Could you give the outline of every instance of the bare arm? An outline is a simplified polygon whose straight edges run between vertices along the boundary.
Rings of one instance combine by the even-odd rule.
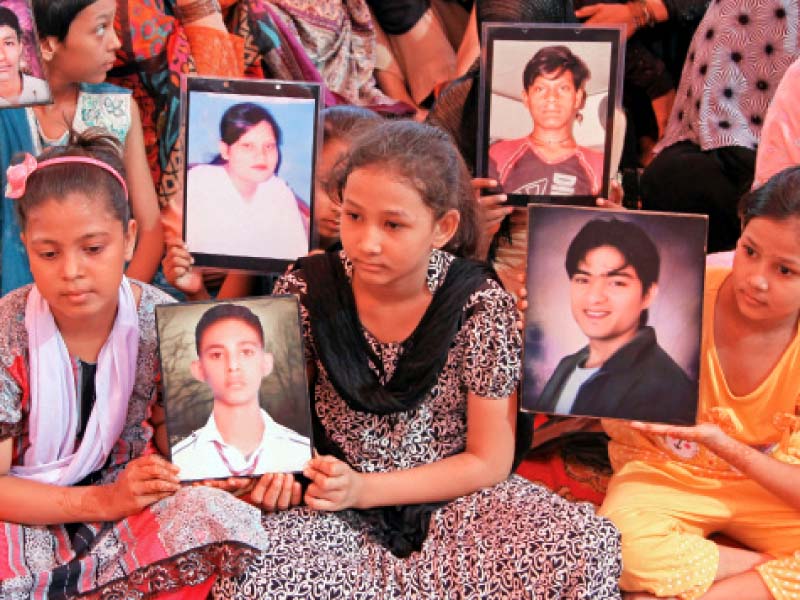
[[[513,461],[516,408],[516,394],[500,399],[480,397],[470,392],[468,396],[467,423],[467,441],[465,450],[458,454],[432,463],[409,469],[385,473],[358,473],[342,462],[330,456],[318,457],[311,460],[304,473],[313,481],[306,493],[305,500],[310,507],[321,510],[338,510],[350,507],[365,508],[449,500],[495,484],[507,477]]]
[[[46,484],[10,475],[12,448],[12,438],[0,441],[0,520],[30,525],[42,525],[89,521],[103,521],[116,520],[138,512],[150,504],[174,493],[178,488],[176,469],[161,457],[152,455],[137,459],[128,464],[125,470],[116,482],[108,485],[71,487]]]
[[[152,280],[164,252],[164,239],[157,198],[145,152],[141,121],[136,103],[132,99],[131,106],[131,126],[125,141],[124,161],[130,195],[132,214],[138,225],[138,238],[133,257],[126,271],[129,276],[147,282]]]
[[[794,508],[800,510],[800,465],[789,464],[776,459],[728,436],[716,424],[705,423],[692,427],[683,427],[653,424],[635,423],[634,427],[644,432],[660,435],[670,435],[678,438],[697,442],[702,444],[739,471]]]

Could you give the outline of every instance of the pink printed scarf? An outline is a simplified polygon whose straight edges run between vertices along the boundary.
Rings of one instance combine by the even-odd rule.
[[[24,454],[22,465],[11,467],[11,475],[58,485],[72,485],[103,466],[120,436],[126,420],[128,404],[134,386],[139,339],[137,307],[129,281],[124,276],[119,290],[118,311],[111,333],[99,353],[96,376],[96,401],[91,413],[80,445],[75,450],[75,441],[78,424],[77,391],[71,360],[49,307],[35,285],[31,289],[26,303],[25,324],[29,339],[30,408],[29,419],[30,446]]]

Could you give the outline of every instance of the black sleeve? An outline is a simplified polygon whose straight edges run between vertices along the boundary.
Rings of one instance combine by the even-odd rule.
[[[651,100],[662,96],[674,88],[673,80],[663,61],[654,54],[644,45],[632,38],[625,47],[625,83],[633,85],[643,90]]]
[[[709,4],[709,0],[663,0],[665,6],[668,12],[670,20],[676,22],[695,22],[702,18]]]
[[[430,5],[429,0],[367,0],[367,3],[372,10],[376,20],[381,27],[387,34],[400,35],[410,30],[428,9]]]

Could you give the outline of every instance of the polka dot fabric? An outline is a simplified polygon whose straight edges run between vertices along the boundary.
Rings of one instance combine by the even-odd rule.
[[[728,146],[738,146],[755,149],[759,141],[766,110],[785,71],[800,54],[798,48],[798,3],[794,0],[713,0],[695,33],[684,66],[676,99],[664,138],[657,149],[665,148],[683,140],[688,140],[707,150]]]

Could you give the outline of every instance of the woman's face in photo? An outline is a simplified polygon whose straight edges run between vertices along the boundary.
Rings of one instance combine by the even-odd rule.
[[[16,31],[10,26],[4,25],[0,27],[0,85],[7,85],[10,83],[17,83],[19,80],[19,65],[22,48]]]
[[[523,94],[523,101],[531,116],[535,129],[556,130],[567,128],[571,129],[578,111],[583,105],[585,93],[583,89],[576,89],[571,71],[565,69],[559,76],[545,75],[538,75]]]
[[[276,137],[272,127],[269,123],[263,121],[250,127],[238,140],[231,144],[220,143],[220,152],[223,159],[227,161],[226,167],[232,179],[249,184],[259,184],[268,180],[275,172],[279,158],[279,152]]]

